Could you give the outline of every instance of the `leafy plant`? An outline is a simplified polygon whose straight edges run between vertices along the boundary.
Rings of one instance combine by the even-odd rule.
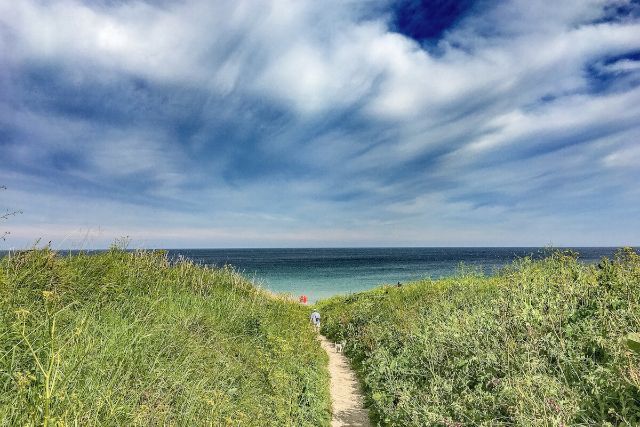
[[[613,259],[603,259],[597,266],[579,263],[575,252],[553,252],[544,260],[521,259],[491,277],[465,274],[442,280],[426,280],[399,287],[385,287],[344,297],[335,297],[318,303],[323,315],[323,332],[334,340],[347,338],[347,352],[362,378],[370,406],[382,425],[410,426],[441,425],[493,426],[528,425],[640,425],[640,356],[637,332],[640,328],[640,257],[632,248],[618,250]]]
[[[640,334],[636,333],[631,333],[627,335],[626,340],[627,347],[632,351],[639,355],[640,355]]]

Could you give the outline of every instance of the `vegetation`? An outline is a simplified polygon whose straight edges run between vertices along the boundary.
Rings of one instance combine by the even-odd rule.
[[[411,426],[424,425],[460,426],[491,425],[640,425],[640,266],[640,256],[631,249],[617,251],[613,260],[603,259],[597,266],[579,263],[574,252],[557,252],[543,260],[521,259],[491,278],[465,272],[454,278],[434,281],[427,280],[399,287],[385,287],[344,297],[335,297],[319,303],[323,318],[323,332],[335,341],[346,339],[346,351],[362,378],[372,411],[383,425]]]
[[[22,213],[21,211],[11,211],[7,210],[7,211],[1,214],[0,215],[0,223],[1,223],[6,220],[10,217]],[[0,230],[0,241],[4,241],[10,233],[9,231],[4,231]],[[0,191],[7,190],[6,186],[0,185]]]
[[[308,325],[306,310],[297,304],[255,288],[232,269],[208,269],[183,261],[171,263],[162,252],[129,252],[114,248],[107,252],[95,255],[81,254],[62,257],[48,249],[12,253],[0,260],[0,425],[246,425],[251,426],[328,425],[330,416],[326,359]]]

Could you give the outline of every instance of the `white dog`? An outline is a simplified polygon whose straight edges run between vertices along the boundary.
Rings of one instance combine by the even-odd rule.
[[[342,353],[346,344],[346,341],[344,340],[340,342],[335,344],[336,352],[341,353]]]

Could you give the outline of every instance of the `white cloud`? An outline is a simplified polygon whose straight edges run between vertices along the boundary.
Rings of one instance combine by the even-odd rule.
[[[497,117],[487,123],[487,134],[479,138],[463,148],[461,152],[452,153],[452,157],[465,157],[464,152],[475,154],[487,150],[497,149],[506,144],[515,144],[534,147],[539,144],[555,140],[567,139],[573,135],[583,133],[586,143],[593,132],[585,132],[590,129],[605,128],[609,127],[621,131],[629,127],[638,125],[635,121],[640,115],[640,88],[628,92],[596,97],[578,95],[562,98],[556,102],[550,102],[546,106],[528,111],[516,110]]]
[[[92,5],[75,0],[49,2],[0,0],[0,47],[7,56],[0,58],[0,76],[16,86],[28,67],[48,65],[59,69],[73,88],[107,87],[118,91],[117,79],[132,75],[151,83],[151,90],[168,90],[140,107],[170,110],[157,121],[122,125],[48,110],[27,87],[0,94],[0,125],[18,130],[6,158],[25,168],[20,176],[7,174],[14,183],[38,171],[58,152],[73,153],[83,166],[71,167],[66,176],[109,185],[140,174],[146,179],[141,198],[185,200],[196,207],[193,216],[175,216],[191,226],[180,227],[169,208],[144,211],[167,227],[139,229],[154,236],[183,234],[189,238],[231,239],[231,234],[250,242],[264,232],[273,241],[316,239],[383,241],[390,234],[403,241],[446,235],[473,236],[478,241],[492,236],[470,225],[490,217],[510,225],[502,231],[518,230],[517,222],[532,219],[521,213],[534,208],[542,217],[554,211],[541,208],[547,195],[560,205],[563,197],[585,211],[613,185],[633,176],[638,154],[634,145],[640,122],[640,91],[631,82],[625,91],[591,90],[597,72],[619,76],[637,73],[639,61],[614,58],[640,49],[640,24],[634,19],[602,22],[603,6],[620,1],[570,0],[549,6],[547,1],[515,0],[504,2],[463,20],[428,49],[408,37],[391,31],[385,15],[363,21],[359,3],[279,0],[257,3],[250,0],[165,2],[161,7],[142,1]],[[129,216],[116,221],[118,209],[128,211],[142,203],[115,202],[108,213],[85,210],[72,217],[77,221],[90,214],[119,232],[136,221]],[[182,90],[203,99],[190,111],[183,111],[172,95]],[[201,119],[185,137],[169,125],[178,117]],[[633,207],[627,188],[619,188],[620,202],[611,208],[623,211]],[[228,178],[230,168],[245,159],[256,170],[233,170],[245,180]],[[562,181],[557,192],[535,193],[557,181]],[[270,160],[298,172],[269,170]],[[213,219],[223,224],[208,233],[202,231]],[[36,196],[24,193],[25,205],[37,205]],[[598,171],[602,185],[583,171]],[[51,204],[50,213],[64,205],[63,198]],[[564,224],[549,220],[548,231]],[[373,225],[350,231],[361,221]],[[249,224],[243,233],[238,223]]]
[[[601,71],[608,73],[617,73],[636,72],[640,71],[640,61],[633,60],[627,59],[622,59],[609,64],[599,66]]]

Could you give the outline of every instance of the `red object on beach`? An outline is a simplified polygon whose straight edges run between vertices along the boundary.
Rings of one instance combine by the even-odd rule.
[[[299,302],[305,304],[307,303],[307,296],[305,295],[301,295],[299,298]]]

